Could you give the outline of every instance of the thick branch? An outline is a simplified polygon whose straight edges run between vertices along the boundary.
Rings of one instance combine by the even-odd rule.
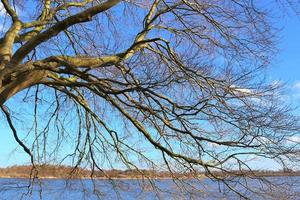
[[[10,28],[5,35],[3,40],[1,41],[0,42],[0,70],[4,68],[6,63],[10,61],[12,54],[12,49],[14,42],[15,39],[22,26],[20,21],[17,21],[13,23],[13,24]],[[0,86],[1,84],[1,79],[0,81]]]
[[[17,79],[12,81],[12,82],[7,85],[6,85],[1,88],[0,89],[0,105],[2,105],[11,97],[20,91],[24,89],[39,83],[42,79],[46,77],[46,72],[41,70],[39,71],[34,71],[27,73],[23,74],[25,75],[20,75]]]
[[[20,63],[24,57],[40,44],[46,41],[60,33],[62,31],[67,29],[67,28],[76,24],[86,22],[91,20],[93,16],[97,14],[105,11],[118,4],[122,0],[108,0],[108,1],[88,9],[75,15],[73,15],[59,22],[47,30],[41,33],[33,38],[20,48],[17,50],[12,59],[15,63]]]

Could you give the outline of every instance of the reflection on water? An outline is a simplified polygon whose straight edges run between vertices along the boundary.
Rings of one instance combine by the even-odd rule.
[[[183,180],[176,182],[169,180],[154,180],[150,181],[144,180],[116,180],[112,181],[108,180],[64,180],[46,179],[34,182],[33,187],[28,187],[30,181],[25,179],[0,179],[0,199],[10,200],[13,199],[32,199],[57,200],[61,199],[65,200],[84,199],[124,199],[128,200],[133,199],[203,199],[211,200],[224,199],[240,199],[238,195],[233,192],[228,190],[226,186],[222,183],[215,182],[208,179],[198,180]],[[239,191],[242,191],[242,194],[253,199],[300,199],[300,177],[295,176],[293,177],[273,177],[267,178],[268,182],[248,179],[246,180],[239,180],[240,185],[235,181],[229,182],[230,186]],[[247,191],[245,188],[252,189]]]

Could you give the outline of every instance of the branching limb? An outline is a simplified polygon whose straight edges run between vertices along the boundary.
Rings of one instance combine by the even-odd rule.
[[[14,138],[19,145],[23,148],[24,152],[28,154],[30,157],[30,159],[33,166],[34,164],[34,158],[30,150],[22,141],[18,136],[17,132],[15,128],[11,119],[10,114],[8,110],[8,108],[3,105],[2,104],[1,108],[3,112],[4,113],[10,128],[13,133]]]

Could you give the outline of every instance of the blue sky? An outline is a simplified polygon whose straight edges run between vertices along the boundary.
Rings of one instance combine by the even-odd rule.
[[[280,38],[279,45],[280,52],[276,60],[274,60],[269,71],[270,71],[270,78],[275,80],[277,79],[282,81],[286,83],[290,86],[292,86],[300,82],[300,38],[299,39],[300,33],[300,20],[299,16],[292,15],[285,18],[282,23],[284,29],[279,33]]]
[[[267,78],[271,81],[279,81],[285,83],[285,93],[286,101],[296,106],[300,106],[300,38],[300,18],[292,14],[288,16],[280,23],[283,27],[282,31],[279,34],[281,38],[278,45],[280,51],[277,57],[272,61],[270,69],[268,69],[268,76]],[[17,143],[14,140],[11,132],[7,130],[7,126],[0,124],[0,167],[3,167],[16,164],[29,164],[29,159],[25,153],[23,153],[22,149],[18,147]],[[259,165],[265,168],[274,168],[274,162],[266,162],[262,163],[258,161],[253,163],[253,165]],[[3,18],[0,17],[0,29],[1,29],[2,22]],[[300,108],[296,112],[297,115],[300,115]],[[295,139],[300,141],[300,137]]]
[[[300,20],[299,16],[293,15],[287,17],[282,21],[283,29],[280,33],[280,40],[278,46],[280,50],[279,54],[276,58],[272,63],[270,68],[268,71],[269,79],[275,81],[280,81],[284,83],[286,91],[285,90],[286,101],[296,106],[300,106],[300,37],[299,39],[300,33]],[[297,115],[300,115],[300,109],[297,109]]]

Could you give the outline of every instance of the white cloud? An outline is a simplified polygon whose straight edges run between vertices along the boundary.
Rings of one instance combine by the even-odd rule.
[[[300,97],[300,81],[296,81],[291,87],[291,98],[292,96],[294,100],[298,100]]]
[[[239,94],[247,95],[254,94],[254,92],[250,89],[246,88],[242,88],[238,86],[234,85],[231,85],[230,87],[231,91],[232,89],[234,93]]]
[[[0,3],[0,16],[1,18],[4,14],[5,15],[6,12],[2,3],[1,1]]]
[[[294,84],[294,88],[300,92],[300,81],[298,81]]]
[[[252,90],[244,88],[235,88],[235,90],[241,93],[250,94],[254,93],[252,91]]]
[[[292,136],[288,138],[289,142],[294,143],[300,143],[300,136]]]

